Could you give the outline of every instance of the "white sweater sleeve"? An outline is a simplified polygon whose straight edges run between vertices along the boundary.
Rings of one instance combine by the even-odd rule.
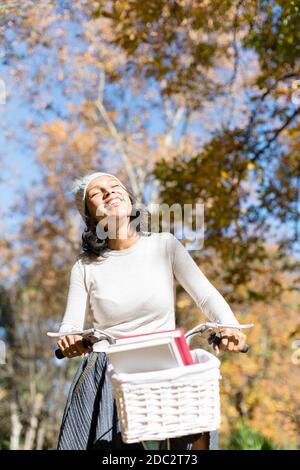
[[[176,278],[183,288],[188,292],[195,302],[197,306],[201,308],[210,321],[221,323],[239,324],[229,305],[223,297],[207,278],[195,262],[188,251],[178,239],[172,234],[172,242],[173,268],[173,272]]]
[[[82,270],[83,268],[77,260],[71,270],[69,281],[69,286],[66,307],[59,331],[62,332],[75,329],[73,330],[83,329],[89,309],[89,304],[88,293],[84,281],[84,274]]]

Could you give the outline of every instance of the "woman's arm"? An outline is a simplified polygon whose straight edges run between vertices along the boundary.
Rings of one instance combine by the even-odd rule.
[[[61,332],[84,329],[85,322],[89,309],[89,304],[88,293],[84,281],[84,274],[80,265],[79,261],[76,261],[71,270],[69,283],[69,287],[65,312],[59,330]],[[69,358],[81,355],[83,353],[90,350],[90,348],[87,350],[83,345],[81,336],[77,335],[68,335],[59,340],[57,343],[64,355]]]
[[[223,297],[207,278],[195,262],[189,253],[179,240],[171,234],[172,246],[172,254],[173,272],[176,278],[182,286],[190,295],[205,314],[211,321],[221,323],[227,323],[238,326],[239,322],[233,313],[229,305]],[[239,330],[234,328],[226,328],[221,330],[221,344],[213,346],[218,354],[220,349],[227,350],[234,352],[238,352],[242,350],[246,342],[246,335]]]
[[[172,248],[173,272],[177,280],[193,299],[198,307],[200,307],[209,320],[214,322],[234,324],[239,324],[229,305],[220,293],[212,284],[197,265],[187,250],[177,238],[171,234]]]
[[[76,261],[71,270],[69,282],[69,286],[65,311],[59,331],[62,332],[70,330],[70,329],[79,330],[84,328],[85,321],[89,310],[88,293],[85,285],[83,269],[79,261]]]

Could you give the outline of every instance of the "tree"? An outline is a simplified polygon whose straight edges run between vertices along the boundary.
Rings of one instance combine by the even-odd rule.
[[[8,85],[12,85],[19,104],[29,110],[26,119],[8,129],[2,124],[8,139],[32,156],[39,171],[30,192],[19,191],[17,201],[9,213],[21,220],[15,234],[5,234],[1,239],[1,280],[5,288],[5,305],[10,305],[12,325],[5,324],[5,334],[16,338],[10,344],[8,369],[4,371],[4,397],[9,405],[0,408],[1,417],[5,417],[2,446],[31,448],[54,447],[64,396],[62,392],[73,371],[54,365],[50,347],[45,348],[45,331],[61,318],[65,302],[69,271],[80,244],[81,219],[76,213],[69,186],[74,177],[92,169],[114,172],[145,202],[190,203],[203,202],[205,207],[205,247],[194,258],[231,304],[253,316],[259,341],[253,355],[226,362],[224,373],[231,379],[226,390],[228,415],[223,428],[227,432],[235,419],[244,418],[261,433],[281,445],[280,426],[291,441],[295,441],[298,420],[296,408],[286,406],[298,386],[286,354],[283,359],[286,383],[281,397],[275,378],[282,373],[281,351],[289,349],[288,336],[276,327],[284,322],[285,303],[294,302],[292,289],[297,288],[299,207],[299,103],[292,97],[298,72],[298,29],[297,2],[200,1],[140,2],[130,0],[111,2],[96,1],[52,2],[22,2],[22,9],[7,1],[8,8],[0,10],[0,35],[5,54],[1,59]],[[178,289],[179,321],[189,328],[199,320],[199,314],[182,290]],[[295,330],[295,306],[288,315],[287,335]],[[260,392],[270,388],[270,399],[266,402]],[[274,410],[280,403],[284,405],[277,425],[278,414]],[[274,237],[275,222],[282,232]],[[259,313],[272,305],[265,318]],[[274,364],[270,364],[270,351],[274,352]],[[264,344],[266,331],[272,339]],[[266,412],[268,426],[262,426]],[[11,103],[8,95],[6,112]],[[16,369],[18,379],[12,382]]]

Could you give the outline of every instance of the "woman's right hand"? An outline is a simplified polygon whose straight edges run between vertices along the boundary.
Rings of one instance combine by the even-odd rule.
[[[82,355],[83,353],[92,351],[92,347],[85,348],[83,345],[82,340],[82,336],[78,335],[67,335],[69,336],[65,336],[57,342],[58,345],[62,352],[65,357],[70,358]]]

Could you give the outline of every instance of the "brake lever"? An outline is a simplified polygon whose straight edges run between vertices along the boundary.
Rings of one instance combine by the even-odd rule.
[[[222,339],[221,334],[219,331],[222,328],[237,328],[239,329],[250,328],[254,326],[253,324],[243,324],[237,325],[225,324],[221,324],[214,322],[206,322],[199,325],[188,332],[185,336],[189,344],[190,340],[190,337],[196,334],[206,337],[208,336],[207,340],[209,344],[219,345]],[[250,347],[248,344],[245,344],[241,352],[245,353],[249,351]],[[217,328],[218,332],[215,331]]]
[[[115,338],[112,336],[104,332],[93,329],[93,331],[85,335],[81,335],[82,337],[82,343],[85,349],[87,349],[97,342],[105,340],[106,341],[110,344],[115,344],[116,342]],[[57,359],[63,359],[67,356],[64,356],[60,348],[55,349],[55,355]]]
[[[211,344],[219,346],[222,340],[221,333],[218,333],[214,332],[210,334],[207,341],[211,346]],[[246,343],[243,347],[243,349],[238,352],[246,353],[249,351],[250,347],[251,346]]]

